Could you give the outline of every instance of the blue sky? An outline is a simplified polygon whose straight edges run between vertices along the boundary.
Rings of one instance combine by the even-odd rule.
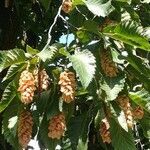
[[[62,35],[59,40],[60,43],[66,44],[66,41],[67,35]],[[68,45],[73,41],[75,37],[74,36],[73,34],[69,34],[68,37]]]

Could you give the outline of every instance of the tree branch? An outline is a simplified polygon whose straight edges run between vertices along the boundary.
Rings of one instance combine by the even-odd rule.
[[[65,0],[63,0],[63,1],[58,10],[57,15],[56,15],[52,24],[49,29],[48,34],[48,39],[46,44],[44,48],[42,49],[44,50],[48,47],[51,41],[52,36],[51,35],[52,30],[56,23],[58,18],[60,15],[62,7],[62,5]]]

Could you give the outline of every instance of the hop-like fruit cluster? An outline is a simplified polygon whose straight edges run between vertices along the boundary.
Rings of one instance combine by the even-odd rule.
[[[20,78],[19,82],[19,86],[18,91],[20,91],[21,95],[21,99],[22,103],[27,104],[31,103],[33,100],[34,92],[36,88],[35,87],[35,83],[33,74],[27,70],[26,70],[22,72]]]
[[[35,84],[38,89],[38,90],[42,91],[43,90],[47,90],[49,85],[49,80],[50,80],[48,75],[46,71],[44,70],[46,69],[44,69],[40,71],[36,70],[34,71],[35,83]]]
[[[72,1],[70,0],[65,0],[62,5],[62,9],[65,13],[69,13],[71,11],[72,7]]]
[[[113,62],[113,61],[109,54],[109,51],[105,49],[103,49],[101,53],[101,66],[103,70],[106,75],[106,76],[110,77],[114,77],[117,76],[118,70],[115,64],[115,62]]]
[[[109,130],[110,126],[108,121],[105,117],[102,121],[101,125],[100,126],[100,134],[104,143],[111,143],[110,131]]]
[[[62,92],[62,96],[63,100],[67,103],[69,103],[74,100],[75,94],[76,83],[75,78],[75,74],[72,72],[65,72],[67,71],[63,72],[60,74],[60,79],[58,84],[60,85],[60,91]]]
[[[49,130],[48,137],[52,138],[53,139],[59,139],[64,135],[66,127],[65,117],[63,113],[60,114],[55,116],[50,120],[48,130]]]
[[[120,97],[119,95],[117,99],[121,108],[124,112],[126,119],[128,127],[131,128],[133,127],[133,117],[131,105],[129,101],[129,100],[128,96],[124,95],[121,95]]]
[[[23,147],[21,148],[26,148],[31,138],[32,132],[33,120],[31,112],[25,110],[23,111],[22,111],[19,117],[18,124],[18,136],[19,144]]]
[[[139,106],[138,106],[132,111],[134,119],[142,119],[144,115],[144,113],[143,108]]]

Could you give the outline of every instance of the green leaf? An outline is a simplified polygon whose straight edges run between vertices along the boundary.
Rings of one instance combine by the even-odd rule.
[[[90,34],[84,30],[80,29],[76,32],[76,33],[79,40],[80,41],[83,43],[87,43],[90,42]]]
[[[150,0],[142,0],[141,3],[150,3]]]
[[[36,99],[37,109],[40,114],[42,114],[45,110],[47,106],[49,98],[50,98],[50,91],[48,90],[49,91],[45,91],[41,93],[40,98],[37,96]]]
[[[48,60],[49,61],[51,61],[54,57],[56,53],[57,53],[59,48],[62,47],[62,44],[57,44],[59,43],[55,44],[54,44],[50,46],[46,49],[42,50],[41,52],[36,55],[39,56],[40,59],[44,62]]]
[[[17,134],[16,136],[17,130],[17,124],[16,120],[17,121],[18,105],[17,103],[10,105],[9,108],[6,109],[3,114],[3,119],[2,123],[3,127],[3,132],[4,136],[7,141],[8,142],[13,146],[15,150],[18,150],[19,149],[18,145]]]
[[[124,2],[130,2],[132,0],[117,0],[115,1]]]
[[[79,96],[88,94],[88,90],[83,88],[83,86],[81,89],[79,86],[75,94],[77,96]]]
[[[2,52],[0,52],[0,73],[3,69],[4,61],[6,58],[6,53]]]
[[[111,52],[113,61],[117,63],[118,64],[124,64],[124,60],[125,61],[122,57],[120,59],[120,55],[118,51],[112,48],[111,47]]]
[[[80,132],[80,136],[78,141],[77,150],[82,150],[80,149],[84,150],[87,150],[88,148],[88,139],[89,131],[92,120],[92,118],[90,114],[89,115],[90,111],[89,111],[88,113],[83,115],[83,117],[82,121],[83,121],[81,125],[82,127]]]
[[[150,45],[147,38],[144,35],[142,27],[137,24],[138,23],[131,21],[126,22],[128,21],[124,22],[123,22],[118,25],[109,26],[105,28],[103,33],[107,36],[112,38],[123,42],[136,47],[139,48],[144,49],[142,50],[150,51]]]
[[[111,113],[114,117],[115,121],[127,132],[128,132],[128,128],[126,119],[124,111],[122,110],[121,109],[117,103],[116,101],[112,101],[110,104],[110,109]]]
[[[69,138],[71,142],[72,149],[81,150],[81,149],[83,150],[87,150],[88,138],[89,131],[89,127],[91,123],[92,118],[90,114],[88,113],[90,112],[87,112],[79,116],[74,117],[73,116],[70,120],[68,124],[68,132]],[[77,132],[74,132],[75,131]]]
[[[46,113],[47,119],[48,120],[52,117],[60,112],[59,110],[60,96],[58,93],[59,93],[57,90],[57,85],[56,80],[55,80],[53,85],[51,85],[52,89],[51,92],[47,97],[48,97],[48,100],[46,106],[46,110],[45,110],[47,114]],[[47,98],[44,98],[46,99],[47,99]]]
[[[150,115],[147,113],[145,113],[143,118],[140,120],[139,121],[141,125],[143,130],[144,136],[150,139]]]
[[[90,11],[95,15],[104,17],[110,15],[108,14],[114,10],[114,8],[111,4],[111,0],[88,0],[86,1],[84,0],[84,2]]]
[[[41,124],[39,128],[40,128],[38,135],[39,143],[40,145],[40,141],[42,146],[44,142],[44,146],[46,146],[46,148],[53,150],[55,150],[57,143],[58,145],[60,141],[55,139],[54,140],[48,137],[48,131],[49,133],[48,129],[49,121],[47,121],[46,117],[46,115],[43,119]],[[45,149],[44,147],[43,149]]]
[[[1,112],[7,108],[7,107],[15,97],[17,92],[16,89],[16,88],[13,81],[11,82],[10,82],[4,91],[2,97],[0,104],[0,112]]]
[[[130,65],[128,65],[127,68],[128,72],[131,77],[134,77],[139,80],[139,84],[141,84],[142,83],[145,89],[150,92],[150,79],[146,77],[142,74],[138,72],[135,68]]]
[[[71,147],[71,142],[67,135],[68,134],[66,134],[62,141],[61,148],[64,150],[73,150]]]
[[[25,62],[26,59],[24,51],[21,49],[14,49],[12,50],[6,51],[2,51],[1,50],[0,55],[2,58],[0,60],[0,72],[4,69],[14,64],[22,63]]]
[[[59,102],[60,102],[58,98],[56,99],[52,98],[51,101],[47,106],[49,108],[51,108],[47,110],[47,119],[53,118],[52,117],[60,112],[59,109]]]
[[[67,57],[67,56],[71,54],[63,47],[64,48],[59,49],[59,53]]]
[[[23,70],[23,67],[24,69],[26,65],[24,64],[15,64],[11,66],[10,67],[7,72],[6,76],[3,78],[2,82],[6,80],[7,80],[12,77],[16,74],[22,70]]]
[[[134,55],[129,52],[127,57],[122,57],[127,60],[131,65],[132,66],[141,74],[142,74],[147,77],[150,78],[150,68],[149,70],[148,66],[145,65],[144,60],[144,59],[137,57],[139,56]]]
[[[106,95],[106,100],[112,101],[112,100],[116,99],[116,98],[118,95],[121,90],[122,92],[122,90],[124,86],[125,81],[125,77],[123,76],[117,76],[117,77],[113,79],[109,79],[109,78],[104,81],[101,81],[100,84],[100,88],[105,91]]]
[[[136,149],[133,137],[131,133],[132,132],[127,132],[122,128],[121,127],[114,119],[111,119],[110,122],[110,129],[112,141],[112,144],[114,148],[114,150],[136,150]]]
[[[115,0],[117,1],[130,3],[132,1],[130,0]]]
[[[140,18],[137,12],[136,12],[131,5],[127,5],[127,4],[125,6],[123,6],[125,9],[129,14],[132,20],[134,20],[136,21],[139,22]],[[128,18],[129,16],[127,15],[124,16],[125,18],[124,19],[127,17]],[[125,17],[126,16],[126,17]]]
[[[35,54],[39,53],[39,50],[33,48],[28,45],[26,47],[27,54],[28,53],[32,55],[36,55]]]
[[[99,27],[98,23],[97,23],[94,21],[90,20],[86,20],[83,25],[84,26],[82,27],[90,32],[92,32],[98,35],[99,35],[99,28],[97,27]]]
[[[83,5],[85,3],[81,0],[72,0],[74,6],[79,5]]]
[[[33,110],[35,111],[32,111],[33,122],[34,122],[32,130],[32,137],[35,137],[37,135],[38,129],[40,122],[40,118],[41,120],[39,113],[39,111],[37,110]]]
[[[99,109],[94,119],[94,125],[96,129],[99,129],[99,126],[101,121],[105,116],[102,106],[101,109]]]
[[[69,56],[69,58],[72,63],[73,67],[78,75],[79,75],[80,80],[83,86],[84,87],[86,88],[92,80],[94,76],[95,72],[96,63],[95,58],[92,53],[88,50],[87,49],[82,51],[78,51],[73,55]]]
[[[128,132],[128,128],[125,115],[123,111],[121,111],[118,117],[118,121],[120,125],[124,130]]]
[[[13,128],[9,129],[5,127],[4,126],[2,127],[7,129],[3,129],[5,130],[3,134],[4,134],[4,136],[8,143],[9,143],[13,146],[14,150],[19,150],[19,145],[17,139],[16,141],[17,137],[18,136],[14,136],[15,131],[17,134],[17,124],[15,124],[15,126]]]
[[[129,96],[131,99],[132,100],[138,105],[139,105],[144,108],[144,109],[150,113],[150,93],[144,89],[140,90],[142,91],[135,92],[131,92],[130,91]]]
[[[45,9],[46,9],[46,12],[49,8],[49,6],[52,0],[40,0],[40,1]]]
[[[85,17],[80,13],[77,12],[79,11],[72,11],[70,15],[69,13],[70,17],[69,15],[69,22],[75,26],[75,27],[80,28],[83,24],[85,20]],[[82,11],[86,11],[84,10],[86,9],[82,10]]]
[[[78,143],[77,150],[87,150],[88,148],[88,140],[85,142],[82,141],[82,139],[79,139]]]

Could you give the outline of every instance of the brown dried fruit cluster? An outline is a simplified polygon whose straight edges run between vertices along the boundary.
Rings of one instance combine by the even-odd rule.
[[[124,111],[127,123],[128,127],[131,128],[133,127],[133,117],[131,105],[129,101],[129,98],[125,95],[121,95],[120,97],[119,95],[117,99],[122,110]]]
[[[52,138],[53,139],[59,139],[64,135],[66,127],[65,117],[63,113],[60,114],[55,116],[50,120],[48,130],[49,130],[48,137]]]
[[[62,9],[65,13],[69,13],[71,11],[72,7],[72,1],[70,0],[65,0],[62,5]]]
[[[115,61],[114,63],[111,57],[110,58],[109,51],[105,49],[103,51],[102,49],[101,56],[101,66],[103,70],[106,75],[106,76],[113,77],[117,76],[118,70],[115,64]]]
[[[46,71],[45,70],[44,68],[43,70],[42,70],[38,72],[38,70],[35,70],[34,73],[36,88],[37,86],[38,90],[42,91],[43,90],[47,90],[47,89],[49,85],[49,77]]]
[[[33,120],[31,112],[25,110],[23,111],[22,111],[19,117],[18,126],[18,136],[19,144],[24,148],[26,148],[31,138],[32,132]]]
[[[19,86],[18,91],[20,91],[21,95],[21,99],[22,103],[27,104],[31,103],[33,101],[34,91],[36,90],[35,85],[34,77],[32,73],[31,73],[27,70],[26,70],[22,72],[20,78],[19,82]]]
[[[75,94],[76,83],[75,78],[75,74],[72,72],[65,72],[67,71],[63,72],[60,74],[60,79],[58,84],[60,85],[60,91],[62,92],[62,96],[63,100],[67,103],[69,103],[74,100]]]
[[[106,142],[107,143],[111,143],[110,131],[109,130],[110,126],[108,121],[105,117],[102,121],[100,128],[100,134],[104,143]]]
[[[132,111],[134,119],[142,119],[144,115],[144,113],[143,108],[139,106],[138,106]]]

